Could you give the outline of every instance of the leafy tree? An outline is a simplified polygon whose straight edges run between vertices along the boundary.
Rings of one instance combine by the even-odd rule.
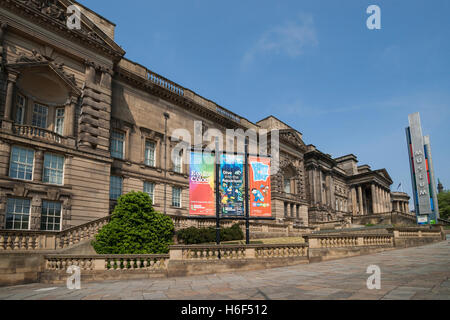
[[[111,218],[110,223],[104,226],[100,231],[92,245],[98,254],[164,254],[169,252],[169,246],[172,242],[174,233],[174,226],[171,218],[154,210],[151,199],[148,194],[141,192],[132,192],[120,197]]]
[[[450,220],[450,191],[448,190],[438,194],[439,209],[441,218],[446,220]]]

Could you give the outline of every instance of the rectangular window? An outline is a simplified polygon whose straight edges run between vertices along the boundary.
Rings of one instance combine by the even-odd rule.
[[[44,156],[44,163],[43,182],[46,183],[58,185],[63,185],[64,160],[65,160],[64,156],[46,153]]]
[[[11,230],[28,230],[29,228],[30,213],[31,201],[28,199],[8,198],[7,200],[6,225],[6,229]]]
[[[156,166],[155,161],[155,143],[148,141],[146,141],[145,150],[145,164],[148,166],[154,167]]]
[[[180,153],[175,155],[174,160],[174,172],[178,173],[182,173],[182,151],[180,151]]]
[[[61,203],[57,202],[43,201],[42,205],[41,218],[41,230],[46,231],[61,231],[61,224],[62,208]]]
[[[154,194],[155,184],[153,183],[148,182],[144,182],[144,192],[148,194],[150,197],[152,201],[153,204],[154,202]]]
[[[34,154],[33,150],[15,146],[13,146],[11,151],[10,168],[10,178],[31,181],[33,176]]]
[[[172,190],[172,206],[174,207],[181,208],[181,188],[175,187],[173,187]]]
[[[32,125],[32,126],[41,128],[46,129],[47,125],[48,107],[38,104],[34,104],[33,110]]]
[[[24,118],[26,103],[26,99],[22,95],[18,95],[17,97],[16,106],[16,119],[15,119],[17,124],[22,125],[24,124]]]
[[[111,156],[115,158],[122,159],[124,159],[124,152],[125,134],[121,132],[117,131],[112,131],[111,138]]]
[[[122,189],[123,181],[122,177],[115,176],[111,176],[110,183],[110,199],[113,200],[117,200],[122,194]]]
[[[290,194],[291,192],[291,180],[289,179],[284,179],[284,192]]]
[[[64,125],[65,109],[63,108],[58,108],[56,109],[55,128],[55,132],[60,135],[62,136],[64,132]]]

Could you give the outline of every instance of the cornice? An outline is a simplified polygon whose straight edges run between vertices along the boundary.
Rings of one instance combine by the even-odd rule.
[[[129,84],[158,97],[197,113],[197,114],[229,129],[247,129],[246,127],[223,116],[199,104],[194,101],[155,84],[116,65],[115,72],[116,80],[122,80]]]
[[[125,53],[120,47],[114,48],[104,40],[98,36],[95,32],[75,30],[70,30],[60,18],[44,13],[36,8],[36,1],[32,0],[1,0],[1,6],[8,9],[12,12],[25,18],[28,20],[38,24],[44,28],[52,31],[63,36],[64,37],[77,42],[80,46],[88,47],[93,50],[104,54],[110,57],[115,61],[119,61]]]

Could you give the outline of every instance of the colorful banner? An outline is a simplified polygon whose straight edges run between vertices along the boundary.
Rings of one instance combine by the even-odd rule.
[[[250,156],[249,159],[249,177],[250,199],[250,217],[272,217],[271,198],[271,183],[270,174],[271,158],[265,158]]]
[[[244,207],[245,190],[244,181],[244,156],[240,155],[229,155],[223,154],[221,157],[219,175],[220,173],[220,191],[221,215],[226,216],[245,216]]]
[[[190,195],[190,215],[197,216],[216,216],[215,205],[215,196],[214,192],[215,186],[215,156],[207,153],[204,154],[200,152],[191,152],[190,175],[189,185]]]

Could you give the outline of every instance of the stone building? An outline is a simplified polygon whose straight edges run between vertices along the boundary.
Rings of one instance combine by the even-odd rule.
[[[65,0],[9,0],[0,2],[0,52],[1,56],[0,91],[0,229],[41,230],[62,230],[108,215],[119,195],[134,190],[141,190],[150,194],[157,210],[173,215],[188,215],[189,198],[188,167],[182,153],[172,162],[171,154],[179,140],[169,138],[174,129],[186,128],[194,135],[194,126],[201,121],[203,131],[213,128],[224,132],[228,129],[278,129],[280,138],[280,171],[272,177],[273,216],[279,221],[289,221],[306,226],[318,222],[337,220],[354,215],[366,215],[390,212],[392,208],[390,188],[392,181],[386,170],[371,170],[368,165],[359,166],[355,155],[334,158],[303,142],[303,135],[273,116],[254,123],[126,58],[125,53],[114,40],[115,24],[80,4],[76,3],[82,11],[81,29],[70,29],[66,26],[67,8],[75,1]]]

